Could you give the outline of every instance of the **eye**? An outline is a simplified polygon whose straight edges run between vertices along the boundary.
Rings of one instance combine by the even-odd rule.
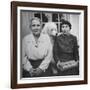
[[[32,24],[33,28],[35,25],[36,24]]]
[[[36,26],[41,26],[39,24]]]
[[[67,25],[66,28],[68,27]]]

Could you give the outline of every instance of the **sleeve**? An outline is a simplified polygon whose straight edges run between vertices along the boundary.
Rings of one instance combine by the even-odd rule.
[[[47,54],[42,62],[39,67],[41,69],[44,71],[47,69],[52,59],[52,45],[49,39],[50,38],[46,39],[49,40],[48,45],[48,47]]]
[[[22,66],[24,70],[29,71],[32,67],[32,66],[28,60],[27,58],[26,51],[26,47],[25,49],[26,45],[25,39],[23,39],[22,44]]]
[[[58,38],[56,36],[53,49],[53,56],[56,63],[59,61],[58,52],[59,52],[58,49],[58,45],[57,40]]]
[[[74,43],[74,50],[73,54],[74,52],[74,57],[75,61],[79,60],[79,52],[78,48],[79,48],[77,41],[77,38],[75,36]]]

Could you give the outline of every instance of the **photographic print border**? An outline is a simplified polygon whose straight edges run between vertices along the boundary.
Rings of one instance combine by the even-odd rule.
[[[12,2],[11,3],[11,88],[26,88],[35,87],[39,87],[54,86],[58,86],[71,85],[86,84],[87,84],[87,72],[88,74],[87,69],[87,6],[79,5],[75,5],[59,4],[54,4],[44,3],[40,3],[24,2],[20,2],[14,1]],[[18,37],[17,33],[18,35],[17,26],[18,26],[17,23],[17,8],[19,7],[33,7],[38,8],[36,7],[41,8],[45,8],[60,9],[58,8],[62,9],[66,9],[77,10],[83,10],[84,12],[84,18],[83,16],[84,20],[84,49],[83,47],[84,51],[84,72],[85,70],[84,75],[84,80],[71,81],[55,82],[50,82],[36,83],[32,83],[18,84],[17,81],[17,73],[18,75],[17,70],[17,50],[18,52],[17,45],[17,35]]]

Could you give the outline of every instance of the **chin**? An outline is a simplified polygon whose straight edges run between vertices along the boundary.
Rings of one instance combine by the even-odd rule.
[[[34,33],[34,35],[38,36],[39,35],[41,34],[39,33]]]

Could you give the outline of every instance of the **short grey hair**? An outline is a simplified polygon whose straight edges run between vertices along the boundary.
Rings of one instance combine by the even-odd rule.
[[[42,24],[40,19],[38,17],[34,17],[30,19],[30,24],[29,25],[31,28],[32,21],[35,20],[36,20],[40,22],[40,24]]]

